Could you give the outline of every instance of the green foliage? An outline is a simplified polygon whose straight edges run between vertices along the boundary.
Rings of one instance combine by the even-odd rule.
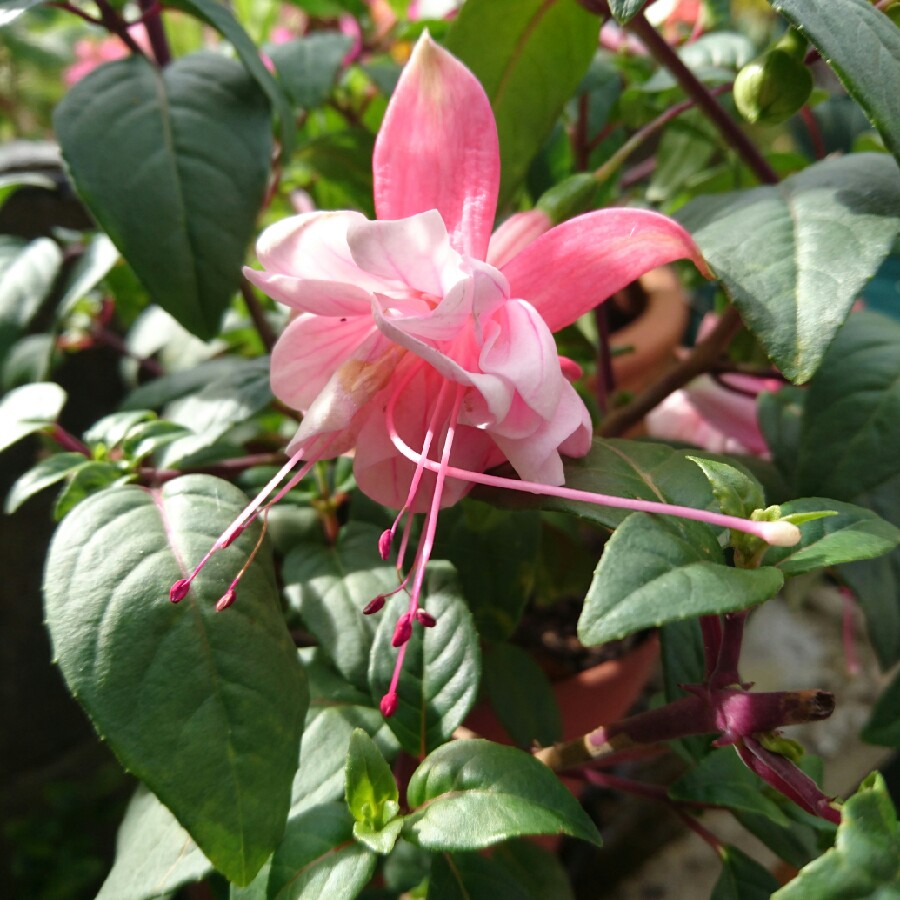
[[[722,851],[723,871],[710,896],[710,900],[767,900],[778,887],[778,882],[768,870],[735,847],[725,846]]]
[[[67,683],[125,766],[139,776],[174,813],[215,866],[237,884],[249,883],[279,841],[288,809],[290,784],[295,771],[306,696],[305,679],[277,606],[271,561],[264,550],[246,572],[238,601],[225,615],[216,614],[215,603],[229,583],[232,552],[224,551],[198,578],[188,596],[177,607],[169,603],[164,586],[183,576],[243,506],[243,496],[228,484],[208,477],[192,475],[151,491],[135,487],[112,488],[89,499],[68,516],[54,538],[45,573],[46,615],[56,657]],[[253,548],[259,525],[250,528],[233,544],[245,559]]]
[[[66,393],[59,385],[50,382],[27,385],[9,392],[0,401],[0,451],[30,435],[43,430],[55,422],[66,400]]]

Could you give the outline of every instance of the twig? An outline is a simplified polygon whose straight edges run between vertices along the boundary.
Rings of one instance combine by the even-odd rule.
[[[251,319],[258,334],[267,352],[271,352],[277,340],[277,336],[267,318],[265,313],[250,284],[245,278],[241,280],[241,293]]]

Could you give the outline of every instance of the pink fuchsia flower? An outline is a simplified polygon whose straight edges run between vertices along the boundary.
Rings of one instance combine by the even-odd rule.
[[[84,38],[77,40],[74,46],[75,62],[65,70],[63,77],[66,85],[71,87],[100,65],[127,57],[130,52],[121,39],[113,35],[108,35],[102,38]],[[139,47],[149,53],[150,45],[143,26],[136,24],[127,29]]]
[[[379,545],[385,559],[401,524],[398,568],[402,571],[413,512],[425,512],[423,535],[408,571],[397,589],[409,591],[409,611],[399,620],[394,642],[399,649],[395,679],[382,707],[386,714],[395,707],[396,682],[414,620],[425,627],[418,602],[441,507],[456,503],[475,482],[633,509],[680,515],[744,530],[774,542],[795,543],[800,534],[789,524],[749,522],[698,510],[579,492],[564,487],[562,456],[582,456],[591,446],[591,426],[586,408],[564,374],[552,334],[648,270],[678,258],[690,258],[705,272],[709,272],[690,236],[674,221],[647,210],[609,209],[585,214],[549,230],[532,216],[520,236],[491,251],[499,178],[498,134],[489,102],[477,78],[426,34],[419,41],[391,99],[376,142],[373,164],[377,222],[354,212],[314,212],[291,217],[268,228],[257,243],[262,271],[245,270],[251,281],[294,313],[273,352],[271,378],[276,397],[305,415],[291,445],[289,462],[212,547],[210,554],[229,545],[251,519],[272,505],[318,461],[352,451],[358,487],[374,499],[401,512]],[[507,460],[522,480],[491,477],[484,471]],[[184,597],[206,557],[192,574],[172,587],[171,600]],[[306,462],[281,488],[281,483],[302,459]]]

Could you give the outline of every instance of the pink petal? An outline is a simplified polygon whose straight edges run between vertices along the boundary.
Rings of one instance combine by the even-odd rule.
[[[400,219],[432,209],[438,210],[447,226],[454,249],[484,261],[494,220],[499,182],[499,152],[495,122],[488,98],[475,76],[459,61],[432,41],[426,30],[420,38],[391,98],[376,142],[373,161],[375,205],[379,219]]]
[[[348,229],[347,240],[353,259],[361,269],[386,281],[393,281],[397,287],[405,287],[437,297],[462,277],[460,255],[451,248],[446,227],[439,213],[434,209],[399,220],[370,222],[364,220],[354,224]]]
[[[368,315],[373,294],[349,283],[296,278],[283,274],[263,272],[246,267],[243,271],[247,280],[278,302],[304,312],[330,317],[355,317]]]
[[[374,330],[370,317],[354,317],[342,322],[337,319],[313,315],[302,315],[290,322],[272,350],[270,379],[273,392],[282,402],[293,409],[304,411],[310,407],[333,375]]]
[[[501,267],[537,238],[551,228],[553,223],[548,215],[543,210],[535,209],[513,214],[502,223],[492,234],[487,254],[487,261],[491,266]]]
[[[582,215],[559,225],[535,240],[501,269],[510,284],[510,295],[527,300],[536,308],[553,332],[571,323],[611,295],[653,268],[680,258],[690,258],[708,278],[711,274],[692,238],[678,223],[658,213],[636,209],[606,209]]]

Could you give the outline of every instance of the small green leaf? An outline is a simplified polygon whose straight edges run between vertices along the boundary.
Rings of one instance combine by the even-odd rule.
[[[731,747],[714,750],[707,755],[692,769],[669,788],[669,796],[675,801],[700,803],[726,807],[733,810],[764,815],[775,823],[785,827],[789,826],[789,821],[777,804],[764,793],[765,783],[744,764]]]
[[[36,314],[53,285],[63,261],[62,253],[55,241],[42,236],[24,245],[16,239],[6,239],[0,251],[0,326],[14,334],[21,332]]]
[[[641,11],[643,7],[647,4],[648,0],[609,0],[609,7],[614,17],[621,23],[626,23]]]
[[[380,855],[386,855],[391,852],[401,834],[403,826],[403,817],[391,819],[383,828],[375,829],[367,823],[358,821],[353,824],[353,837],[370,850]]]
[[[719,461],[692,456],[686,457],[699,466],[709,481],[721,511],[725,514],[741,518],[748,518],[754,510],[764,508],[766,504],[763,488],[757,479],[734,467]]]
[[[837,335],[807,391],[796,468],[796,489],[798,493],[854,501],[862,492],[875,489],[900,473],[900,455],[895,451],[900,444],[900,323],[881,315],[864,311],[851,316]]]
[[[319,32],[281,44],[270,46],[267,50],[285,90],[297,106],[306,109],[312,109],[325,103],[340,71],[343,59],[352,45],[352,39],[342,34]]]
[[[142,779],[172,811],[215,866],[233,882],[248,884],[279,842],[287,813],[307,698],[305,679],[279,606],[272,560],[265,545],[245,572],[236,603],[224,614],[214,611],[217,600],[256,545],[260,526],[254,523],[227,549],[214,556],[177,607],[168,602],[168,586],[186,574],[242,509],[247,499],[226,481],[197,475],[174,480],[153,491],[131,486],[112,488],[89,498],[64,519],[51,544],[45,574],[46,617],[56,657],[66,682],[125,767]]]
[[[483,655],[483,684],[498,719],[515,743],[525,750],[537,743],[547,747],[562,738],[561,716],[552,688],[546,676],[531,656],[521,648],[512,644],[496,644],[486,649]]]
[[[354,900],[375,871],[377,856],[365,847],[355,841],[353,835],[353,819],[343,802],[315,806],[289,821],[282,841],[272,858],[267,893],[268,900]]]
[[[368,675],[373,637],[379,623],[377,617],[362,615],[363,608],[378,595],[393,590],[397,585],[397,571],[381,559],[378,550],[379,528],[363,523],[351,522],[340,531],[337,543],[332,546],[309,542],[297,546],[285,559],[284,570],[285,592],[291,605],[298,610],[307,627],[316,636],[322,649],[339,673],[356,687],[369,693]]]
[[[876,745],[900,748],[900,673],[899,671],[890,684],[882,693],[876,702],[869,718],[861,733],[862,739]]]
[[[896,897],[900,888],[900,836],[896,814],[882,776],[874,772],[863,782],[858,791],[844,803],[834,847],[808,865],[789,883],[772,895],[774,900],[842,900],[849,897],[885,900]]]
[[[833,69],[876,127],[895,156],[900,160],[900,31],[888,17],[864,0],[830,0],[826,3],[811,3],[806,0],[771,0],[771,5],[801,31],[820,52],[822,57]]]
[[[198,337],[211,338],[218,332],[221,316],[239,284],[244,253],[252,234],[269,175],[271,144],[268,103],[238,63],[219,54],[197,53],[178,59],[160,71],[141,55],[102,65],[76,84],[66,95],[54,112],[54,124],[70,173],[83,200],[156,302]]]
[[[55,422],[66,400],[66,393],[60,386],[51,382],[42,382],[23,386],[7,393],[0,401],[0,450],[3,450],[27,436],[40,431]]]
[[[500,207],[504,207],[526,173],[530,163],[550,133],[566,101],[571,97],[588,68],[596,50],[600,19],[568,0],[466,0],[446,37],[446,47],[466,64],[480,80],[490,100],[497,122],[501,162]]]
[[[554,773],[527,753],[481,740],[453,741],[441,747],[426,758],[411,778],[407,793],[408,804],[413,811],[406,819],[403,836],[424,848],[445,851],[481,849],[513,837],[536,834],[566,834],[600,845],[600,837],[595,826],[575,799]]]
[[[894,160],[885,154],[857,154],[820,161],[776,185],[698,198],[679,210],[676,217],[694,236],[708,262],[726,286],[745,323],[785,375],[799,384],[808,381],[818,368],[827,349],[863,287],[887,255],[900,228],[900,173]]]
[[[79,257],[66,282],[64,292],[58,304],[59,315],[64,316],[71,311],[72,307],[102,280],[119,259],[119,252],[108,236],[102,233],[92,235],[84,250]]]
[[[79,453],[58,453],[41,460],[14,483],[6,500],[4,509],[7,514],[12,514],[26,501],[41,491],[62,480],[85,462],[85,456]]]
[[[135,410],[109,414],[96,421],[91,427],[84,432],[83,438],[89,444],[103,444],[108,450],[119,446],[133,429],[146,422],[156,418],[153,412],[146,410]]]
[[[212,871],[212,865],[166,807],[143,786],[139,786],[131,800],[118,832],[115,862],[95,900],[152,900],[187,883],[200,880]]]
[[[397,815],[399,794],[397,785],[389,766],[375,743],[363,729],[355,729],[351,736],[345,767],[345,797],[349,809],[357,822],[368,826],[373,831],[381,830]]]
[[[775,568],[740,569],[726,566],[714,531],[708,526],[693,522],[674,522],[666,517],[658,517],[635,512],[616,530],[604,549],[578,623],[578,636],[585,645],[592,646],[619,639],[643,628],[659,626],[667,622],[748,608],[774,596],[783,583],[783,575]]]
[[[773,892],[778,889],[779,882],[767,869],[735,847],[726,846],[721,850],[723,870],[710,896],[710,900],[769,900]]]
[[[762,559],[763,565],[776,566],[787,577],[843,563],[882,556],[895,548],[900,540],[900,531],[869,510],[849,504],[822,498],[804,498],[781,505],[782,514],[786,517],[807,511],[831,509],[838,514],[806,522],[801,530],[802,536],[800,543],[790,548],[769,547]]]
[[[82,462],[68,473],[67,482],[57,499],[54,509],[54,520],[60,520],[89,496],[117,484],[123,484],[132,479],[132,475],[122,470],[119,465],[105,461],[87,460],[82,457]]]
[[[434,627],[424,628],[416,622],[408,643],[397,689],[398,697],[397,711],[386,721],[405,750],[415,756],[421,757],[447,741],[471,709],[477,697],[481,669],[478,636],[468,609],[459,592],[454,570],[447,562],[432,562],[426,574],[423,607],[437,620]],[[372,646],[369,680],[372,697],[377,702],[389,689],[398,651],[391,644],[397,621],[408,609],[409,601],[404,593],[393,597],[378,615],[381,621]]]

